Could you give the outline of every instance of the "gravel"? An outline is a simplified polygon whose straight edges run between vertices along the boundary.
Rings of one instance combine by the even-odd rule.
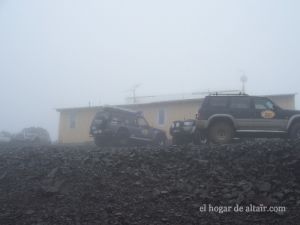
[[[297,224],[300,219],[300,145],[297,141],[271,140],[246,141],[227,145],[192,146],[194,145],[160,147],[126,147],[120,148],[108,147],[100,148],[91,144],[81,145],[71,145],[25,146],[4,144],[0,146],[0,224],[11,225],[103,225],[107,224],[130,225],[150,225],[243,224]]]

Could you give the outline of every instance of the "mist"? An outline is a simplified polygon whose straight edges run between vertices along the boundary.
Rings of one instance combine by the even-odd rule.
[[[132,96],[131,88],[136,84],[140,84],[136,91],[137,96],[162,95],[198,92],[212,90],[232,90],[241,89],[240,76],[247,75],[246,92],[250,94],[279,94],[299,92],[300,70],[299,66],[300,54],[299,1],[260,1],[256,0],[200,1],[159,1],[155,0],[147,2],[134,0],[124,1],[46,1],[30,0],[26,1],[2,0],[0,4],[0,100],[1,104],[0,117],[0,129],[15,133],[25,127],[34,126],[42,126],[50,132],[52,140],[57,140],[59,116],[55,109],[59,108],[88,106],[90,102],[94,105],[126,103],[125,99]],[[299,98],[296,94],[296,108],[300,106]]]

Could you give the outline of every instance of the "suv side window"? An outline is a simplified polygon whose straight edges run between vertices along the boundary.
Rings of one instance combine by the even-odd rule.
[[[232,109],[250,109],[250,98],[246,97],[232,97],[230,102],[230,106],[228,106]]]
[[[269,99],[265,98],[255,98],[254,101],[254,108],[258,110],[264,110],[268,109],[270,110],[274,110],[274,105]]]
[[[213,108],[217,108],[222,107],[222,108],[227,107],[228,101],[228,97],[211,97],[209,101],[209,106]]]
[[[120,124],[126,122],[123,120],[125,120],[123,116],[120,115],[115,113],[112,113],[111,116],[111,123],[114,124]]]

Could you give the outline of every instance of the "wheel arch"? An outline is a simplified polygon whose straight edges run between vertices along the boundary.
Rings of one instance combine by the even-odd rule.
[[[288,132],[290,132],[290,131],[292,127],[295,123],[300,123],[300,114],[295,114],[297,115],[294,115],[290,118],[288,122],[287,127]]]
[[[233,128],[234,130],[236,129],[236,125],[234,121],[234,119],[231,115],[223,114],[217,114],[219,115],[215,115],[210,118],[209,117],[208,124],[207,128],[209,129],[213,124],[214,124],[218,122],[226,122],[230,124]]]

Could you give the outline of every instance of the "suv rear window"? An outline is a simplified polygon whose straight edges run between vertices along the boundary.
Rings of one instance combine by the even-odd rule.
[[[250,98],[248,97],[232,97],[230,102],[230,106],[228,106],[232,109],[250,109]]]
[[[227,107],[228,103],[228,99],[230,98],[227,97],[211,97],[209,101],[209,106],[212,107]]]
[[[95,117],[95,119],[104,119],[102,118],[108,119],[109,117],[109,113],[108,113],[104,111],[101,111],[97,112],[97,113]]]

